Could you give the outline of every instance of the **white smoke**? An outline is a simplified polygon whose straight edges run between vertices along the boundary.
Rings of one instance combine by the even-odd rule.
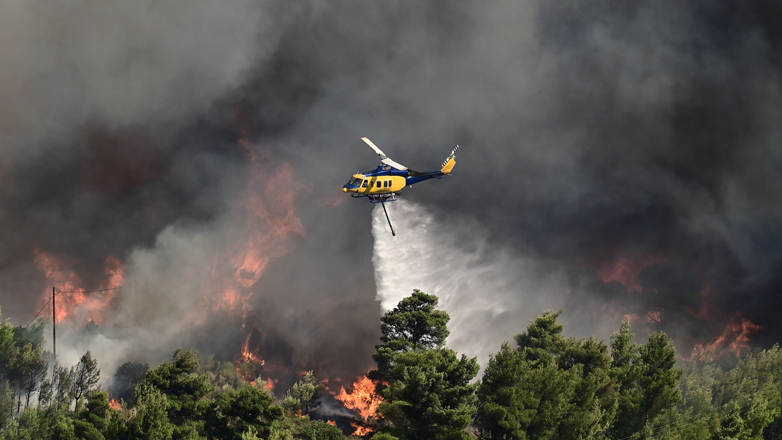
[[[384,311],[391,309],[403,298],[410,295],[415,288],[440,297],[440,308],[450,314],[448,346],[458,352],[477,357],[484,366],[490,353],[497,352],[502,342],[525,330],[529,321],[546,309],[558,309],[560,297],[568,288],[566,276],[553,263],[512,252],[508,248],[489,243],[482,225],[466,222],[440,221],[430,212],[416,203],[401,200],[386,206],[396,233],[395,238],[391,233],[381,206],[377,206],[373,213],[372,231],[375,241],[373,259],[378,298]]]

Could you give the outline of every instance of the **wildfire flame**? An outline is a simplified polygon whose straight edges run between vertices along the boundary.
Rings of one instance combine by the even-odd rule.
[[[344,404],[346,407],[359,413],[362,419],[366,422],[370,417],[374,417],[379,406],[383,400],[379,395],[375,394],[376,383],[365,375],[353,383],[353,390],[350,394],[342,386],[340,393],[333,396]],[[351,423],[357,430],[353,435],[367,435],[374,431],[370,428],[356,423]]]
[[[625,257],[621,257],[616,261],[601,267],[596,271],[598,275],[605,283],[616,281],[625,286],[628,290],[640,293],[642,289],[640,283],[639,275],[642,270],[665,261],[662,255],[656,254],[652,254],[640,259],[632,259]]]
[[[697,344],[693,349],[691,359],[700,359],[708,356],[716,359],[720,357],[726,350],[730,350],[738,356],[740,356],[742,351],[749,348],[750,339],[750,335],[762,329],[761,326],[753,323],[749,320],[739,316],[731,321],[726,327],[721,335],[712,344]],[[740,323],[737,318],[741,319]]]
[[[254,292],[252,288],[264,274],[270,261],[289,253],[291,249],[289,241],[293,235],[305,236],[305,230],[295,210],[295,197],[304,186],[295,178],[293,167],[288,163],[273,167],[273,158],[271,154],[259,150],[250,140],[250,133],[246,119],[239,111],[233,115],[240,125],[238,145],[249,155],[250,163],[248,178],[243,191],[240,195],[242,202],[239,208],[244,219],[243,232],[235,243],[229,243],[224,253],[214,259],[214,285],[220,294],[211,300],[213,309],[242,313],[243,320],[242,329],[246,334],[236,368],[246,380],[255,380],[260,370],[266,363],[261,354],[265,336],[259,325],[259,315],[248,301]],[[275,382],[269,378],[265,385],[271,392],[274,388]]]
[[[301,186],[294,178],[293,167],[288,163],[283,164],[274,170],[267,170],[267,164],[253,155],[249,181],[245,189],[243,207],[247,216],[246,233],[242,237],[241,243],[229,249],[226,256],[216,259],[216,265],[227,260],[232,267],[233,277],[224,288],[221,299],[216,308],[235,310],[239,308],[246,309],[248,300],[251,293],[248,289],[260,279],[271,259],[280,257],[291,251],[288,241],[293,234],[304,236],[305,232],[300,219],[296,214],[294,203],[296,194]]]
[[[109,402],[110,407],[116,410],[120,410],[122,407],[120,402],[116,399],[111,399]]]
[[[364,426],[362,426],[354,422],[350,423],[352,424],[350,425],[357,429],[356,430],[352,435],[357,436],[363,436],[368,435],[374,432],[374,430],[368,427]]]
[[[261,364],[259,365],[264,365],[265,361],[261,358],[259,354],[250,349],[249,344],[250,346],[250,340],[253,333],[248,333],[248,334],[243,345],[242,354],[242,360],[245,362],[253,362]]]
[[[82,282],[74,270],[65,269],[68,265],[65,259],[40,250],[35,250],[35,263],[45,275],[48,284],[55,286],[58,291],[56,305],[57,323],[79,319],[81,325],[91,321],[98,325],[102,324],[105,312],[116,295],[116,289],[122,286],[124,277],[123,262],[118,258],[110,256],[105,260],[104,271],[107,279],[96,290],[105,290],[98,292],[83,292]],[[47,289],[40,301],[45,302],[50,298],[51,292]]]

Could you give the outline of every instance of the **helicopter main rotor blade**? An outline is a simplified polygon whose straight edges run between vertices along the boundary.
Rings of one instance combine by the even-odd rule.
[[[363,137],[362,140],[370,146],[380,157],[383,164],[388,165],[398,170],[405,170],[408,168],[404,166],[387,157],[383,151],[378,148],[375,144],[366,137]]]
[[[389,158],[386,158],[381,160],[382,163],[390,166],[398,170],[402,171],[407,169],[408,168],[396,162]]]
[[[383,151],[378,148],[375,144],[366,137],[363,137],[362,140],[372,148],[381,158],[382,159],[386,159],[387,157]]]

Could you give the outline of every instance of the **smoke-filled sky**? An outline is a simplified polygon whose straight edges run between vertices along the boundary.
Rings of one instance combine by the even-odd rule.
[[[452,317],[451,347],[484,359],[546,308],[562,309],[569,335],[607,337],[627,316],[639,333],[662,329],[673,335],[683,358],[698,344],[767,345],[777,341],[776,315],[782,307],[782,147],[782,39],[779,2],[677,1],[308,2],[246,1],[195,5],[185,1],[73,1],[55,5],[38,0],[14,1],[0,5],[0,304],[4,317],[24,326],[44,304],[53,283],[88,290],[108,287],[111,269],[121,267],[123,289],[89,295],[67,318],[58,348],[66,363],[91,348],[107,373],[126,360],[158,363],[179,346],[192,346],[225,359],[238,359],[244,346],[265,359],[270,375],[315,368],[324,377],[349,379],[368,370],[379,335],[379,314],[415,287],[439,294]],[[419,172],[437,168],[455,145],[461,144],[453,177],[416,185],[387,207],[399,225],[398,237],[390,237],[381,212],[340,192],[352,172],[374,169],[378,157],[359,140],[367,135],[393,159]],[[89,319],[99,326],[81,330]]]

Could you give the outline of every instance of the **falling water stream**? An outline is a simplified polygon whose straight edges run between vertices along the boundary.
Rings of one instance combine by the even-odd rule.
[[[381,206],[374,207],[372,221],[372,232],[375,241],[373,255],[377,293],[383,311],[391,309],[403,298],[410,295],[415,288],[440,297],[440,307],[450,314],[448,346],[469,356],[477,356],[483,366],[488,359],[488,355],[497,351],[501,344],[526,328],[528,321],[545,309],[558,307],[552,293],[564,291],[567,281],[560,272],[531,257],[515,255],[501,245],[490,243],[485,230],[479,224],[460,221],[440,220],[420,204],[403,200],[387,205],[389,215],[397,236],[392,236]]]

